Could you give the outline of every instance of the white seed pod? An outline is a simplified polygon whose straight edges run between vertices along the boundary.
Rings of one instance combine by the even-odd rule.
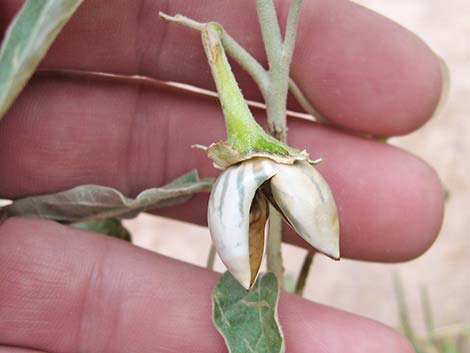
[[[269,183],[271,194],[269,198],[282,213],[285,220],[301,237],[319,251],[335,259],[339,259],[340,255],[339,244],[339,223],[336,206],[331,190],[327,182],[313,166],[304,161],[298,161],[293,165],[275,164],[276,174]]]
[[[286,221],[301,237],[319,251],[335,259],[339,259],[339,225],[336,207],[331,191],[327,183],[314,167],[305,161],[298,161],[291,165],[282,164],[266,158],[254,158],[228,168],[219,177],[213,187],[208,206],[208,224],[214,245],[223,263],[242,286],[249,290],[254,283],[259,271],[264,250],[265,234],[265,226],[268,216],[268,200],[279,210]]]
[[[261,195],[254,200],[256,192],[261,185],[275,174],[275,170],[267,159],[256,158],[228,168],[220,175],[213,187],[208,206],[208,224],[213,242],[219,256],[227,268],[242,286],[249,290],[256,278],[264,249],[265,225],[267,218],[267,204]],[[250,260],[250,247],[251,251],[252,262]]]

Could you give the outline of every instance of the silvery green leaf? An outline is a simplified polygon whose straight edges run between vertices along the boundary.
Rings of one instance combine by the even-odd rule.
[[[104,218],[106,219],[88,221],[71,224],[73,225],[71,226],[81,229],[92,231],[103,234],[123,240],[131,242],[131,236],[128,230],[123,226],[122,221],[116,218]]]
[[[229,353],[281,353],[285,351],[283,334],[279,323],[277,310],[279,295],[279,287],[276,277],[273,273],[261,274],[250,291],[246,291],[229,272],[226,272],[214,289],[212,298],[214,323],[218,330],[225,340]]]
[[[62,28],[83,0],[27,0],[7,30],[0,52],[0,119],[1,119],[34,72],[39,63]]]
[[[131,218],[137,216],[140,212],[150,209],[159,208],[184,202],[191,198],[192,194],[203,191],[209,191],[212,184],[212,179],[200,179],[194,170],[162,187],[148,189],[142,192],[135,198],[127,198],[119,191],[110,187],[95,185],[83,185],[58,193],[29,197],[17,200],[3,209],[11,216],[27,216],[43,218],[66,222],[79,222],[107,218]]]
[[[252,248],[261,259],[264,248],[258,241],[255,249],[250,241],[250,228],[253,224],[250,220],[250,210],[257,190],[263,183],[274,175],[275,171],[265,159],[253,159],[231,167],[225,170],[219,177],[214,185],[209,201],[208,210],[208,224],[213,243],[221,260],[236,279],[247,289],[252,285],[259,267],[253,269],[250,260],[250,244]],[[257,223],[258,235],[261,231],[264,245],[264,226],[267,217],[267,213],[263,225]],[[262,197],[259,203],[254,204],[261,205]]]
[[[338,259],[340,255],[339,242],[339,223],[336,206],[332,193],[327,182],[313,166],[304,161],[298,161],[292,165],[274,164],[277,172],[270,182],[270,186],[273,200],[282,213],[286,220],[301,237],[319,251],[333,258]]]

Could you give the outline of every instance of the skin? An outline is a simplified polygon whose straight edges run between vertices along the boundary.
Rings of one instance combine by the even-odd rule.
[[[442,222],[443,196],[439,180],[434,171],[420,159],[393,147],[359,136],[365,134],[390,136],[413,132],[430,118],[440,98],[442,82],[438,59],[416,36],[389,20],[350,2],[339,0],[305,1],[300,27],[298,48],[294,56],[292,75],[319,110],[339,126],[336,130],[297,120],[289,121],[289,139],[292,145],[309,150],[312,157],[325,159],[318,167],[333,189],[340,215],[342,256],[356,259],[389,262],[409,260],[423,253],[433,243]],[[223,341],[210,322],[210,293],[219,275],[134,247],[124,242],[42,220],[14,218],[4,221],[0,227],[0,352],[18,353],[29,352],[224,352]],[[37,77],[33,79],[0,124],[0,195],[11,198],[57,191],[84,183],[111,185],[132,196],[146,187],[160,185],[196,166],[203,177],[217,174],[203,153],[189,148],[194,143],[206,144],[224,139],[224,123],[217,103],[169,91],[135,85],[55,77]],[[157,19],[159,9],[171,14],[179,12],[202,21],[220,20],[228,31],[264,63],[253,1],[190,2],[87,0],[68,24],[42,64],[42,68],[66,68],[146,75],[214,88],[197,34]],[[377,323],[283,293],[279,307],[289,352],[413,352],[409,344],[396,332]],[[186,205],[159,210],[159,214],[201,224],[206,222],[207,195],[199,195]],[[4,0],[0,4],[0,28],[6,26],[22,1]],[[244,93],[250,98],[260,97],[249,79],[237,72]],[[278,1],[281,24],[287,15],[287,1]],[[286,240],[304,245],[292,232],[286,232]]]

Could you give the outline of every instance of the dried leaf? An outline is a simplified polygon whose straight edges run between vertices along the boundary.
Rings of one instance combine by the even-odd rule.
[[[34,72],[39,63],[62,28],[83,0],[27,0],[7,30],[0,52],[0,119],[1,119]]]
[[[193,170],[172,182],[162,187],[148,189],[140,193],[135,199],[126,197],[114,188],[96,185],[83,185],[62,192],[46,195],[29,197],[15,201],[3,209],[11,216],[27,216],[43,218],[66,222],[80,222],[108,218],[131,218],[137,216],[140,212],[150,209],[159,208],[184,202],[191,198],[192,194],[203,191],[210,191],[213,179],[202,179],[198,177],[197,171]]]
[[[106,219],[81,222],[72,224],[72,226],[81,229],[88,230],[103,234],[123,240],[131,242],[131,236],[128,230],[125,228],[120,220],[116,218],[106,218]]]
[[[281,353],[285,351],[283,335],[278,321],[277,310],[279,295],[279,289],[276,277],[273,273],[261,274],[252,289],[247,292],[235,279],[230,273],[226,272],[213,290],[213,319],[216,327],[225,340],[229,353]]]

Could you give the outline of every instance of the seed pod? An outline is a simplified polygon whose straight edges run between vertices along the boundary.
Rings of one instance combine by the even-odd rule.
[[[261,259],[264,249],[264,228],[267,218],[267,211],[262,210],[268,206],[259,201],[261,197],[256,198],[257,202],[253,205],[253,201],[258,188],[275,174],[274,170],[265,159],[253,159],[226,169],[219,177],[214,185],[209,201],[208,212],[208,224],[213,242],[219,256],[230,272],[246,289],[250,288],[256,278],[262,260],[250,262],[250,244],[252,249],[252,258],[258,257]],[[256,213],[265,214],[264,218],[253,214],[250,221],[250,214]],[[260,237],[262,240],[263,246],[260,246]]]
[[[298,234],[319,251],[335,259],[339,258],[339,225],[335,203],[329,186],[312,165],[305,161],[298,161],[290,165],[278,163],[268,158],[253,158],[228,168],[220,176],[214,186],[210,197],[208,211],[208,223],[214,245],[222,261],[235,278],[247,289],[251,288],[257,277],[264,251],[265,233],[265,226],[268,216],[268,201],[280,211],[286,221]]]
[[[339,223],[336,206],[329,185],[316,169],[306,161],[297,161],[294,165],[276,164],[276,175],[271,179],[269,184],[274,204],[281,212],[286,221],[302,238],[319,251],[335,259],[339,259]]]

